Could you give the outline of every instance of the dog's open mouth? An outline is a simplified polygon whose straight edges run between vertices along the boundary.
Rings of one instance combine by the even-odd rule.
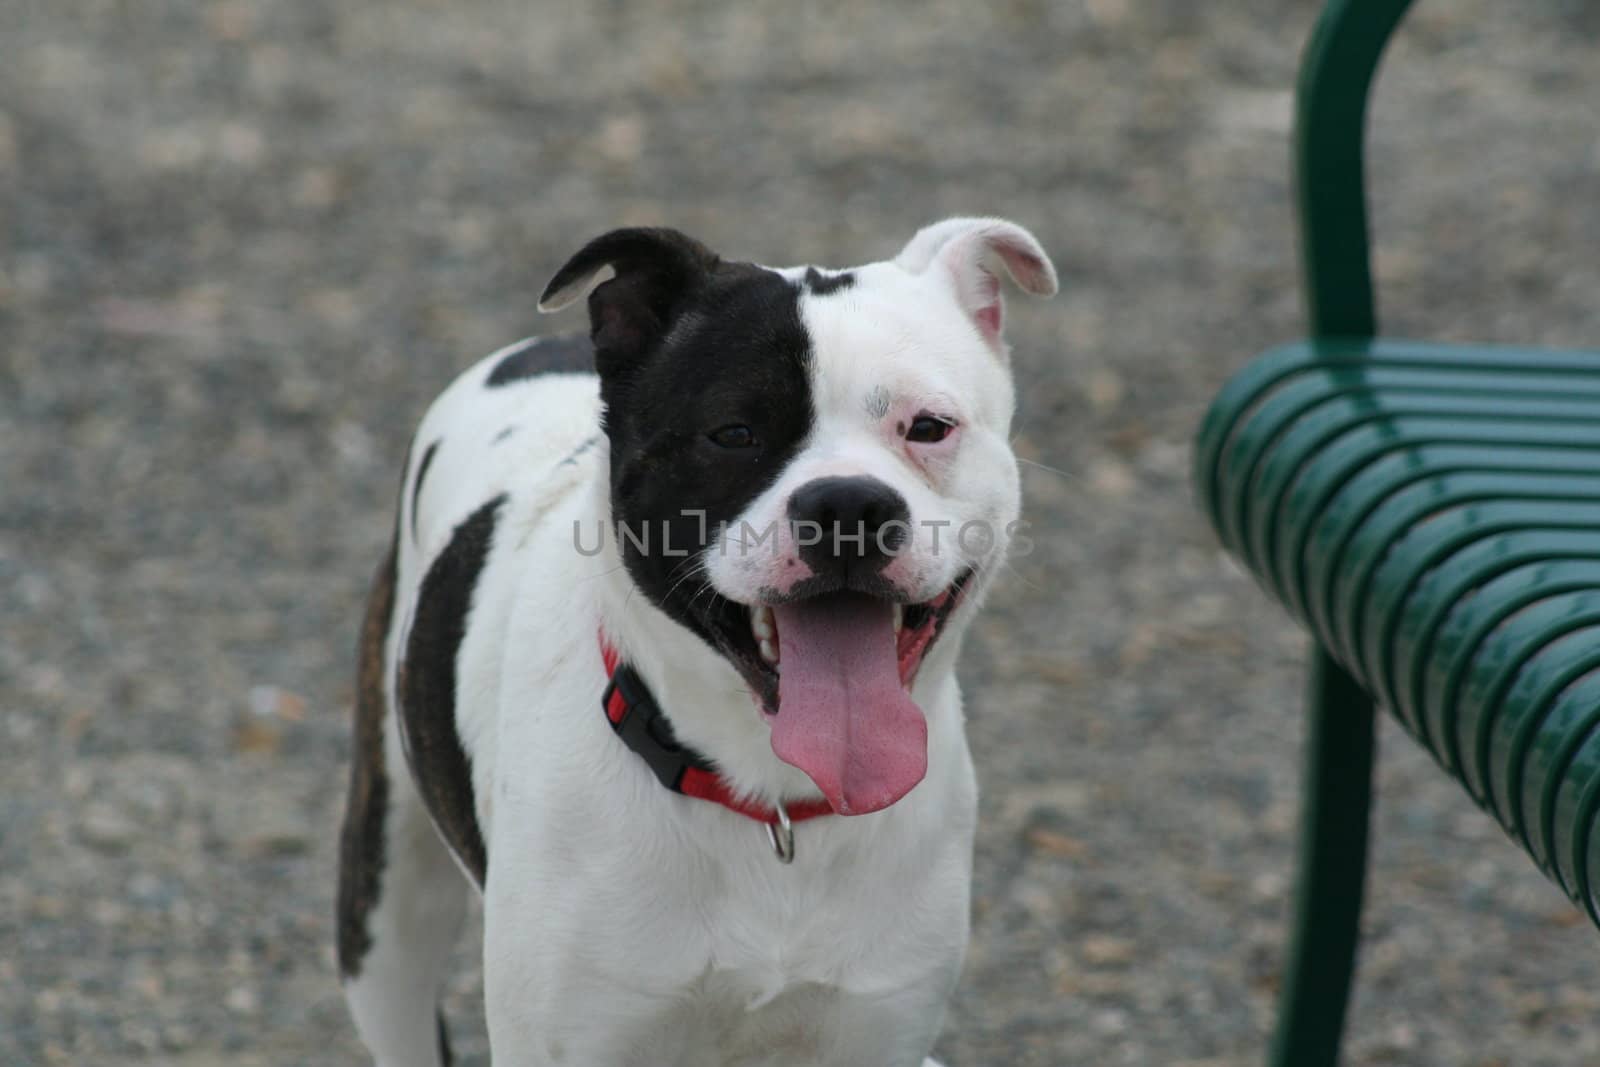
[[[934,599],[913,605],[852,591],[830,592],[781,603],[737,609],[748,613],[744,634],[724,634],[725,648],[770,718],[773,751],[780,759],[805,771],[839,814],[864,814],[892,805],[919,783],[926,772],[926,720],[908,693],[928,652],[955,610],[972,572],[968,571]]]

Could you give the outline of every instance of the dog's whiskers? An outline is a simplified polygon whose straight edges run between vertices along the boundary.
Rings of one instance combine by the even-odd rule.
[[[669,585],[665,596],[670,597],[681,584],[703,573],[704,566],[697,554],[686,558],[668,574]]]
[[[1072,482],[1082,482],[1081,476],[1047,464],[1041,463],[1018,456],[1016,458],[1017,462],[1058,476]]]
[[[618,565],[596,573],[584,576],[581,580],[587,582],[603,578],[625,569],[625,564],[618,564]]]

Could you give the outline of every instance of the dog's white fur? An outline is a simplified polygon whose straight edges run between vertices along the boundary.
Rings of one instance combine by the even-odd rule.
[[[966,600],[922,664],[913,695],[928,719],[928,775],[911,793],[882,812],[799,824],[794,865],[776,863],[761,826],[713,804],[669,794],[605,723],[597,704],[606,677],[595,635],[602,629],[648,682],[681,739],[715,761],[736,788],[765,799],[815,797],[810,779],[772,754],[768,727],[735,669],[636,590],[608,533],[607,440],[597,434],[600,401],[593,375],[554,374],[491,390],[483,382],[508,347],[468,370],[430,407],[415,440],[442,440],[416,505],[403,499],[400,549],[394,622],[385,647],[387,706],[396,707],[395,669],[424,572],[458,524],[488,499],[507,493],[458,659],[457,727],[471,763],[478,818],[491,860],[484,890],[486,1015],[496,1067],[575,1065],[582,1067],[917,1067],[934,1043],[965,952],[976,788],[953,667],[961,635],[1005,546],[973,558],[951,550],[954,531],[973,518],[1001,531],[1018,515],[1017,467],[1007,444],[1013,397],[991,268],[998,264],[1035,292],[1054,291],[1048,260],[1025,230],[994,220],[951,220],[914,237],[901,260],[857,268],[854,287],[801,305],[815,353],[815,432],[783,477],[746,512],[754,527],[779,521],[790,490],[821,473],[872,474],[897,488],[910,504],[917,541],[896,575],[913,598],[932,597],[969,564],[980,567]],[[434,1002],[469,887],[432,828],[409,775],[395,714],[384,718],[390,784],[384,888],[370,922],[374,947],[347,992],[361,1035],[384,1067],[435,1067]],[[720,592],[747,604],[774,581],[767,549],[708,552],[706,577]],[[926,462],[908,457],[892,426],[934,400],[962,420],[956,442]],[[894,406],[887,421],[870,415],[864,397],[886,389]],[[939,553],[926,543],[925,519],[945,522]],[[1034,268],[1024,279],[1005,256],[1018,246]],[[491,449],[491,437],[509,425],[517,432]],[[995,330],[974,313],[993,304]]]

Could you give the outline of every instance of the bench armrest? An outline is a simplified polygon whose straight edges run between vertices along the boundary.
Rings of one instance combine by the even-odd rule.
[[[1370,85],[1385,46],[1413,0],[1329,0],[1307,44],[1298,85],[1295,145],[1295,176],[1302,242],[1302,260],[1310,335],[1314,337],[1371,337],[1376,331],[1375,301],[1371,276],[1364,180],[1364,128]]]

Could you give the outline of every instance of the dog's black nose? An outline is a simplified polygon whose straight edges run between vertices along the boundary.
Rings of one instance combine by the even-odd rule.
[[[910,513],[906,501],[895,489],[875,477],[825,477],[803,484],[789,497],[788,512],[802,560],[816,570],[850,567],[858,562],[873,570],[881,569],[909,538]]]

